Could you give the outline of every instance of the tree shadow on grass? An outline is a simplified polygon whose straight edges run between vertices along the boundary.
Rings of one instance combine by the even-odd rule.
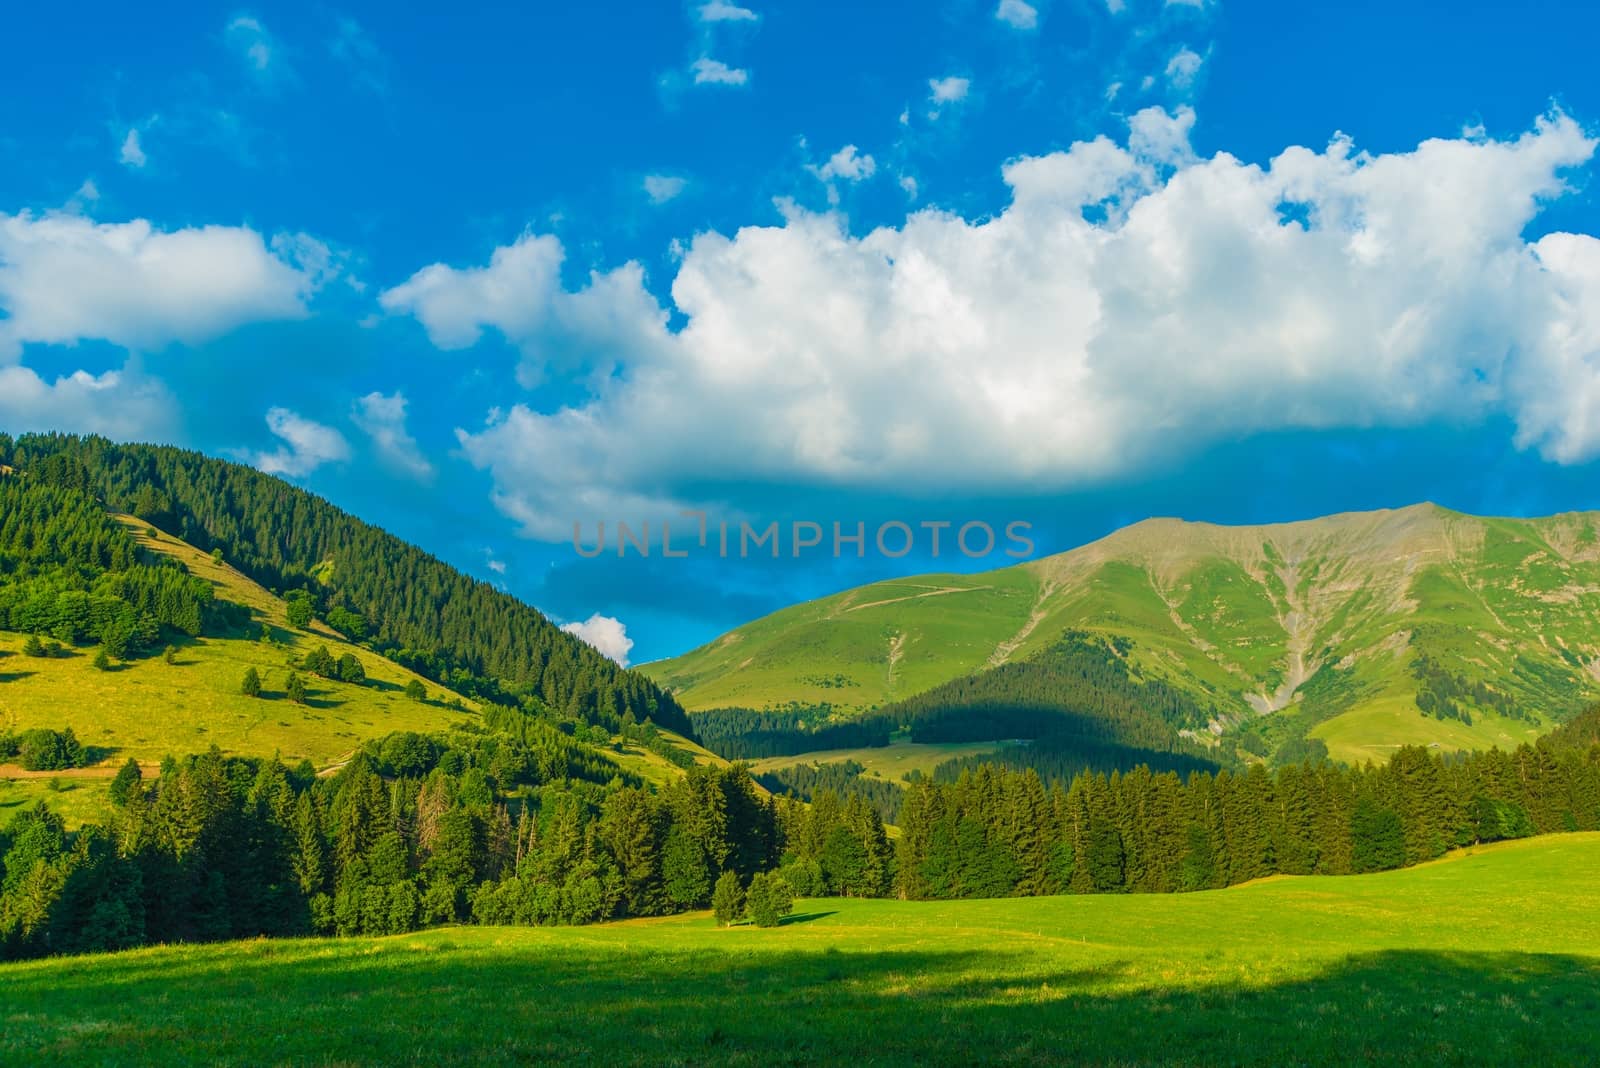
[[[0,672],[0,683],[12,682],[33,676],[38,673],[34,671],[24,670],[23,671],[5,672]]]
[[[843,930],[836,948],[778,949],[776,932],[752,930],[715,949],[526,933],[442,933],[358,943],[254,942],[85,959],[72,965],[0,967],[10,1014],[31,1026],[0,1037],[0,1058],[34,1056],[40,1063],[157,1057],[189,1062],[458,1063],[978,1064],[1586,1064],[1600,1040],[1600,959],[1556,954],[1393,950],[1316,963],[1264,956],[1214,966],[1210,958],[1154,961],[1095,951],[918,951],[853,945]],[[1250,963],[1299,971],[1287,981],[1246,978]]]
[[[816,912],[797,913],[786,916],[781,919],[779,925],[786,926],[808,923],[831,916],[836,915],[836,911],[814,911]]]

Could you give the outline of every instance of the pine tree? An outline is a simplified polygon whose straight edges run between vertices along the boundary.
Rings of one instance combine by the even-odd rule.
[[[97,669],[103,671],[109,671],[112,667],[112,663],[110,658],[107,653],[106,649],[103,647],[98,649],[93,660],[93,666]]]
[[[715,885],[712,897],[712,905],[717,926],[729,926],[743,916],[745,905],[745,892],[738,876],[733,870],[723,871]]]
[[[46,658],[47,653],[38,634],[29,634],[23,646],[23,653],[27,656],[37,658]]]
[[[244,674],[241,686],[241,693],[248,697],[259,697],[261,693],[261,682],[259,674],[254,667],[249,667]]]
[[[307,691],[304,681],[298,673],[291,672],[288,677],[286,687],[286,697],[293,702],[303,704],[307,701]]]
[[[114,777],[108,791],[111,801],[118,806],[125,806],[142,785],[142,769],[135,758],[129,757]]]

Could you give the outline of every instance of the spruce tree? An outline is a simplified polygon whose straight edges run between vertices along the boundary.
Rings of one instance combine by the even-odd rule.
[[[249,667],[244,674],[241,685],[241,693],[248,697],[260,697],[262,687],[259,674],[255,667]]]
[[[745,906],[745,892],[738,876],[734,871],[729,870],[722,873],[715,885],[712,897],[712,905],[717,926],[729,926],[742,917]]]
[[[298,673],[291,672],[288,677],[286,688],[286,696],[290,701],[302,704],[306,703],[307,697],[307,691],[304,681]]]

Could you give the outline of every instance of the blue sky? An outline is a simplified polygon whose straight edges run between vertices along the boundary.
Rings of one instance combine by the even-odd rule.
[[[1600,15],[1569,4],[1487,5],[1054,2],[780,4],[716,0],[685,5],[545,5],[418,14],[390,5],[36,5],[9,15],[0,87],[0,429],[72,429],[192,446],[280,473],[573,624],[633,663],[676,653],[782,604],[890,574],[1003,565],[941,553],[764,559],[578,557],[569,542],[573,521],[689,524],[684,508],[736,522],[845,524],[1028,521],[1038,554],[1065,549],[1152,514],[1249,523],[1432,500],[1468,511],[1522,515],[1594,507],[1600,431],[1600,220],[1592,168],[1600,101],[1590,53]]]

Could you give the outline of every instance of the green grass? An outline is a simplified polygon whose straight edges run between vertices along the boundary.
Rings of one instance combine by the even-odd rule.
[[[706,914],[575,929],[456,928],[379,940],[249,942],[0,966],[0,1061],[22,1064],[508,1063],[663,1064],[1438,1064],[1573,1065],[1591,1062],[1600,1032],[1600,834],[1537,839],[1491,847],[1412,870],[1345,878],[1280,878],[1204,894],[928,902],[807,900],[784,927],[717,929]]]
[[[1474,710],[1472,726],[1456,720],[1441,720],[1420,716],[1412,692],[1390,692],[1366,701],[1315,726],[1308,734],[1325,742],[1332,759],[1358,765],[1369,760],[1382,764],[1401,745],[1436,746],[1446,751],[1487,749],[1493,747],[1509,750],[1524,742],[1531,742],[1550,725],[1537,726],[1506,718],[1488,710]]]
[[[65,658],[22,657],[23,635],[0,631],[0,726],[71,728],[106,763],[120,764],[129,756],[154,765],[163,757],[203,751],[214,743],[228,753],[269,756],[278,752],[287,762],[307,757],[320,766],[339,759],[362,741],[400,730],[437,731],[472,715],[446,706],[456,695],[369,650],[350,645],[319,621],[303,632],[288,627],[285,603],[240,573],[166,534],[150,535],[147,523],[119,516],[144,546],[182,561],[190,572],[211,582],[218,597],[246,606],[253,613],[248,632],[235,637],[193,639],[180,644],[174,665],[156,654],[101,671],[93,667],[93,649],[75,649]],[[352,651],[368,674],[368,684],[357,686],[306,676],[310,700],[302,706],[283,697],[291,658],[297,659],[321,643],[336,657]],[[263,699],[244,698],[239,689],[248,667],[256,667],[264,683]],[[405,697],[404,686],[414,678],[422,681],[431,699],[424,703]],[[270,628],[276,642],[267,644],[254,639],[263,623]]]
[[[113,809],[109,794],[110,777],[92,778],[73,778],[58,775],[49,777],[12,779],[0,777],[0,828],[6,827],[18,812],[32,807],[40,801],[47,803],[52,811],[63,818],[68,828],[74,830],[88,823],[104,822]]]

